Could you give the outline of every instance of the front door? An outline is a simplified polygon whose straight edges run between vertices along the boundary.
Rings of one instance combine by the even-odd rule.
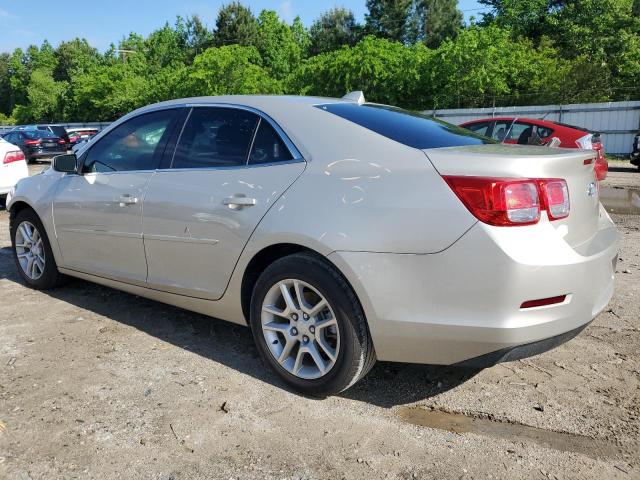
[[[175,114],[175,110],[164,110],[138,116],[120,125],[100,139],[84,156],[81,174],[69,174],[64,177],[54,199],[53,212],[56,232],[64,267],[70,269],[127,282],[142,284],[146,281],[147,270],[142,237],[142,210],[145,191],[158,164]]]
[[[151,181],[145,199],[143,232],[148,264],[148,283],[150,287],[174,293],[215,300],[222,296],[238,259],[254,229],[268,210],[302,172],[306,165],[296,152],[292,152],[270,123],[256,114],[242,109],[218,107],[195,107],[191,112],[167,169],[158,171]]]

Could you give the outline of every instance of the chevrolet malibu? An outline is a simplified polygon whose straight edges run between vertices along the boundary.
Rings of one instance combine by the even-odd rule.
[[[338,99],[303,97],[236,96],[183,99],[157,104],[134,111],[108,127],[75,155],[56,156],[51,169],[18,183],[9,198],[11,236],[17,270],[27,286],[45,290],[59,285],[69,275],[250,327],[255,343],[266,364],[294,389],[319,397],[343,391],[364,376],[377,360],[434,364],[484,366],[540,353],[575,336],[606,306],[612,295],[617,252],[617,231],[599,201],[594,151],[506,145],[425,116],[392,107],[364,102],[361,92]]]

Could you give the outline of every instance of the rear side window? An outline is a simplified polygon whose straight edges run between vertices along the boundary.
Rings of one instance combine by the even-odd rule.
[[[58,126],[51,126],[50,128],[56,136],[62,137],[66,135],[67,135],[66,129],[64,127]]]
[[[229,167],[246,165],[250,146],[258,120],[258,115],[241,109],[201,107],[193,109],[180,137],[171,168],[192,168]]]
[[[496,143],[490,139],[478,135],[468,130],[425,115],[387,106],[368,104],[359,105],[351,103],[334,103],[316,106],[319,108],[336,115],[393,140],[414,148],[424,149]]]
[[[293,158],[285,144],[272,126],[266,120],[261,120],[255,138],[249,160],[249,164],[261,164],[292,160]]]

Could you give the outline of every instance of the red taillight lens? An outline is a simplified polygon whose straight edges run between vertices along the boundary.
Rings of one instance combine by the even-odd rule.
[[[64,139],[60,139],[59,141],[58,139],[58,144],[63,145],[66,143]]]
[[[556,220],[565,218],[569,215],[570,209],[570,204],[568,188],[566,181],[561,179],[546,179],[538,181],[544,202],[544,207],[547,211],[549,220]]]
[[[24,145],[38,145],[40,142],[40,140],[25,140],[24,143]]]
[[[444,176],[445,180],[463,203],[476,218],[485,223],[497,226],[518,226],[535,224],[540,220],[541,210],[547,211],[549,220],[557,220],[568,216],[570,210],[568,186],[563,179],[505,179],[480,177]]]
[[[25,157],[22,151],[11,151],[6,153],[3,162],[3,164],[7,164],[12,163],[18,161],[24,161]]]
[[[455,193],[476,218],[490,225],[503,226],[528,225],[537,223],[540,217],[540,206],[536,182],[529,180],[501,179],[478,177],[458,177],[446,176],[445,179]]]
[[[608,171],[608,163],[606,159],[600,153],[596,160],[594,168],[596,179],[597,181],[601,181],[605,179],[607,175]]]

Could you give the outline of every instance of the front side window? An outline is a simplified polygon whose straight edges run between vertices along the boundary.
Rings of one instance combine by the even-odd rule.
[[[249,164],[264,164],[292,160],[293,157],[281,138],[272,126],[266,120],[261,120],[255,138],[249,160]]]
[[[250,147],[259,118],[256,114],[241,109],[206,107],[199,107],[193,109],[185,125],[179,140],[172,163],[172,168],[195,168],[230,167],[246,165]]]
[[[91,148],[84,163],[83,172],[104,172],[150,170],[157,168],[158,163],[157,158],[159,146],[175,114],[175,110],[163,110],[138,116],[120,125],[110,132]]]

